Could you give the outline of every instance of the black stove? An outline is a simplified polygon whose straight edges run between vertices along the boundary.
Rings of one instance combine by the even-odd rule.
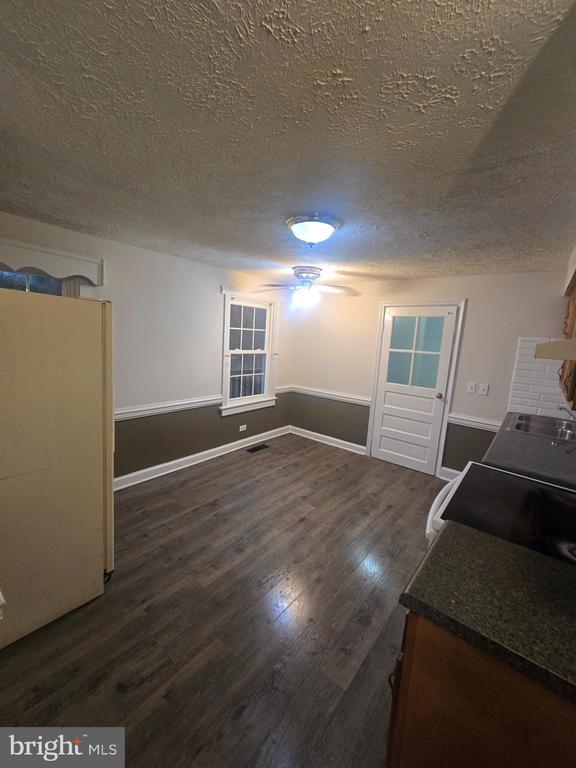
[[[442,513],[442,520],[452,520],[560,560],[576,563],[576,491],[547,483],[531,478],[472,462],[468,466]]]

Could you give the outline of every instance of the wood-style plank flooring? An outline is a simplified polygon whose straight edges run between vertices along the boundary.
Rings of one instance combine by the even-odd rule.
[[[425,514],[442,483],[433,477],[290,435],[270,441],[268,449],[254,454],[238,451],[116,494],[116,570],[105,595],[0,652],[0,725],[126,726],[127,766],[177,768],[281,767],[286,768],[383,768],[390,699],[388,680],[401,640],[403,612],[397,605],[399,595],[425,553]]]

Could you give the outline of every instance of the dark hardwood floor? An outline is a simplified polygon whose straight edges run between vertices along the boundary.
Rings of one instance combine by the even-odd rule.
[[[435,478],[291,435],[271,440],[268,449],[252,455],[243,450],[116,493],[117,567],[105,595],[0,652],[0,725],[125,725],[128,767],[201,768],[267,767],[298,768],[383,768],[390,699],[388,681],[401,640],[403,616],[397,598],[425,552],[425,514],[442,483]]]

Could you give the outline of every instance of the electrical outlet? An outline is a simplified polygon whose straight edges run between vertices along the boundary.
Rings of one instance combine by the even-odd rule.
[[[476,382],[472,381],[467,382],[466,392],[469,394],[475,394],[476,392]]]
[[[244,424],[239,426],[239,431],[242,432],[246,431],[247,429],[247,425]]]
[[[488,396],[489,392],[489,384],[480,384],[479,387],[479,395],[484,396]]]

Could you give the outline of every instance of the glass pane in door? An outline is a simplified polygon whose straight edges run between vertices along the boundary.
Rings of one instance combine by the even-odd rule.
[[[423,317],[419,317],[415,349],[421,351],[436,352],[440,352],[441,348],[444,321],[444,317]]]
[[[414,341],[414,335],[416,324],[416,317],[403,317],[395,316],[393,320],[390,347],[393,349],[407,349],[412,350]]]
[[[436,386],[440,356],[435,354],[425,354],[415,353],[412,374],[411,385],[430,388],[435,388]]]
[[[409,384],[412,353],[409,353],[393,351],[389,353],[387,380],[390,383],[405,384]]]

